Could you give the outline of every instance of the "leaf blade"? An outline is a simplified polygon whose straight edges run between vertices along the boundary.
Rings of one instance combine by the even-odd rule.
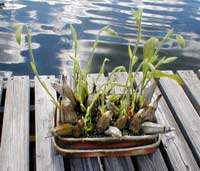
[[[144,45],[143,50],[143,57],[146,58],[150,58],[154,55],[155,47],[158,41],[158,39],[154,37],[150,37],[152,38],[148,39]]]

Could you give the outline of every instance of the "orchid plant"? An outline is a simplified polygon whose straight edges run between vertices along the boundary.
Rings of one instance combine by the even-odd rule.
[[[143,49],[143,58],[141,63],[137,64],[138,62],[137,52],[142,35],[142,9],[132,10],[132,14],[135,20],[137,27],[137,40],[133,49],[129,43],[128,47],[129,65],[127,69],[123,66],[119,66],[113,69],[109,75],[107,80],[99,86],[96,85],[98,81],[104,73],[106,63],[109,61],[105,58],[93,86],[93,92],[89,92],[87,78],[91,68],[94,55],[99,42],[100,34],[107,33],[113,36],[117,36],[117,32],[107,26],[102,28],[98,33],[93,45],[86,68],[82,68],[78,59],[78,41],[76,31],[72,24],[70,27],[74,44],[74,53],[68,56],[73,62],[73,71],[74,89],[67,85],[66,76],[63,74],[63,83],[54,83],[53,86],[60,94],[62,96],[61,101],[57,101],[51,94],[46,85],[40,78],[35,63],[32,47],[31,33],[27,25],[17,24],[16,39],[20,45],[23,28],[25,29],[28,42],[30,58],[31,58],[30,64],[35,75],[43,87],[50,96],[52,101],[59,110],[61,117],[60,124],[50,132],[54,135],[79,137],[82,136],[90,135],[95,133],[114,136],[123,136],[123,129],[130,134],[140,133],[142,130],[145,121],[155,122],[155,116],[154,114],[157,107],[160,96],[157,97],[155,101],[151,103],[151,99],[157,83],[158,79],[162,77],[167,77],[176,80],[179,84],[183,83],[177,74],[170,74],[158,69],[161,65],[167,64],[175,61],[178,57],[159,57],[159,52],[162,47],[170,38],[175,37],[180,46],[184,48],[185,44],[183,37],[180,35],[176,34],[171,30],[168,31],[161,41],[160,39],[153,37],[149,38],[144,44]],[[125,83],[121,83],[116,80],[114,76],[118,72],[124,72],[128,75]],[[123,91],[117,94],[112,94],[111,92],[116,86],[121,87]],[[142,78],[139,84],[135,86],[136,78],[139,72],[142,72]],[[151,81],[152,85],[148,85]],[[157,81],[152,81],[154,78]]]

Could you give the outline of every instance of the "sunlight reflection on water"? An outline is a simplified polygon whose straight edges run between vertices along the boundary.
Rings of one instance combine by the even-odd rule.
[[[88,0],[62,0],[58,1],[48,0],[29,0],[27,1],[15,1],[14,5],[11,1],[6,1],[6,7],[0,10],[0,70],[12,71],[17,75],[32,74],[29,64],[29,57],[26,44],[20,47],[16,44],[14,29],[10,26],[14,26],[17,23],[27,23],[31,30],[34,44],[33,45],[36,63],[41,74],[54,74],[58,76],[60,72],[63,68],[71,68],[72,64],[68,57],[69,54],[72,53],[72,39],[68,25],[72,23],[77,30],[79,41],[79,58],[83,66],[87,63],[89,53],[98,30],[104,26],[109,25],[119,33],[119,37],[112,37],[105,35],[101,37],[100,45],[95,56],[92,72],[97,72],[104,57],[111,59],[107,66],[106,71],[110,71],[115,66],[123,64],[128,65],[127,46],[128,42],[134,43],[136,38],[137,32],[136,26],[131,14],[131,8],[144,7],[143,22],[143,35],[140,47],[150,36],[154,36],[160,38],[170,29],[174,29],[175,33],[179,33],[183,35],[186,40],[186,49],[179,49],[173,38],[164,46],[160,54],[165,55],[178,56],[179,58],[175,64],[163,67],[163,69],[200,69],[200,59],[199,55],[200,49],[199,43],[200,39],[200,26],[199,22],[200,18],[200,2],[193,0],[189,1],[185,0],[134,0],[96,0],[92,1]],[[142,57],[142,49],[139,48],[138,56]]]

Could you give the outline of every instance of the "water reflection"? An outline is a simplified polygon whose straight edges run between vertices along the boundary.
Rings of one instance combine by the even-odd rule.
[[[185,49],[179,49],[174,39],[170,40],[161,51],[160,56],[178,56],[179,58],[175,64],[163,66],[163,69],[200,69],[200,59],[199,55],[200,49],[199,43],[200,37],[200,26],[199,22],[200,18],[200,3],[196,0],[142,0],[96,0],[92,1],[88,0],[62,0],[58,1],[52,0],[30,0],[28,1],[15,1],[15,5],[11,2],[6,1],[6,8],[0,10],[0,70],[13,71],[15,75],[25,75],[23,74],[33,75],[29,65],[29,57],[26,44],[20,47],[16,45],[14,29],[10,28],[17,23],[27,23],[31,30],[33,37],[33,49],[35,56],[38,69],[41,74],[54,74],[58,76],[60,72],[63,68],[72,69],[72,63],[67,56],[72,52],[72,39],[69,28],[69,24],[73,23],[78,32],[79,42],[79,59],[83,66],[87,63],[92,44],[99,29],[104,26],[109,25],[119,33],[119,36],[114,38],[107,35],[101,37],[99,46],[93,62],[92,72],[97,72],[105,56],[110,59],[105,71],[109,72],[115,66],[122,64],[128,66],[127,46],[128,42],[135,43],[137,32],[136,26],[133,20],[131,13],[131,8],[144,7],[143,22],[143,35],[139,50],[138,56],[142,59],[142,51],[141,46],[150,36],[154,36],[160,39],[169,29],[173,28],[176,33],[182,34],[187,41]]]

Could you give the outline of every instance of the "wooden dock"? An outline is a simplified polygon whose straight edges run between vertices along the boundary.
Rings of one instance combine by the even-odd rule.
[[[148,155],[135,156],[105,157],[81,158],[65,158],[57,154],[52,144],[51,138],[47,138],[48,132],[53,126],[53,117],[55,112],[55,108],[50,99],[37,80],[30,80],[28,76],[14,76],[7,80],[0,77],[0,100],[1,104],[0,109],[0,171],[78,171],[140,171],[163,171],[167,170],[184,171],[200,171],[200,80],[197,73],[190,70],[177,72],[185,82],[181,88],[175,81],[164,78],[160,79],[159,85],[156,89],[155,96],[162,93],[163,97],[159,103],[156,113],[159,122],[177,128],[174,132],[169,133],[162,136],[162,140],[159,149],[153,153]],[[50,82],[55,80],[55,76],[42,76],[42,78],[50,88],[51,93],[56,97],[56,92],[50,86]],[[122,73],[118,73],[118,77],[122,82],[126,76]],[[91,80],[96,76],[92,74],[90,76]]]

